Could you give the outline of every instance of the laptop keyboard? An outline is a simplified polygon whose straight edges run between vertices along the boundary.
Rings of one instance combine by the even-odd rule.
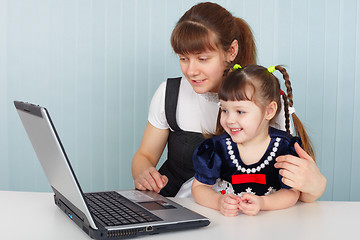
[[[107,226],[112,226],[150,222],[161,220],[163,220],[153,214],[137,205],[121,195],[116,192],[112,191],[111,192],[107,192],[85,193],[85,197],[89,206],[90,212],[95,216]]]

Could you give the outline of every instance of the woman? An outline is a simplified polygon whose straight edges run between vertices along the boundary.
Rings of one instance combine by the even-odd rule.
[[[256,63],[256,50],[253,36],[250,28],[244,20],[235,17],[225,9],[214,3],[199,3],[186,12],[180,19],[172,32],[171,41],[172,47],[179,57],[181,70],[185,78],[170,79],[166,82],[162,83],[154,95],[150,107],[148,121],[141,144],[133,159],[132,170],[135,186],[138,190],[148,190],[159,192],[165,196],[175,196],[182,184],[194,175],[192,160],[192,155],[195,149],[203,139],[202,132],[215,132],[218,109],[218,101],[217,92],[222,81],[229,63],[236,63],[244,66]],[[298,149],[300,158],[287,155],[278,159],[276,167],[281,168],[284,183],[302,192],[300,197],[302,201],[311,202],[321,196],[325,189],[326,180],[319,171],[314,161]],[[168,143],[168,158],[158,171],[155,168],[166,145]],[[274,124],[276,128],[284,129],[283,124]],[[275,122],[280,123],[284,122],[283,118]]]

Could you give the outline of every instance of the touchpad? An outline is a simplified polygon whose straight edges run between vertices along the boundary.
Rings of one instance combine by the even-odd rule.
[[[170,209],[177,208],[164,201],[159,200],[161,201],[159,201],[154,201],[138,202],[138,204],[139,204],[145,208],[151,211],[155,210],[159,210]]]

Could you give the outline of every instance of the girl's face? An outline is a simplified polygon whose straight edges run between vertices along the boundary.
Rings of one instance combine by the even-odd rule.
[[[231,137],[234,142],[238,144],[243,144],[252,142],[257,140],[262,140],[262,138],[268,134],[269,121],[267,119],[266,115],[263,110],[252,101],[226,101],[220,100],[220,106],[221,110],[220,123],[224,129]]]
[[[200,93],[198,94],[209,92],[218,92],[220,85],[223,80],[223,74],[228,62],[231,61],[231,54],[218,50],[212,51],[207,51],[195,54],[187,54],[185,55],[179,54],[180,65],[182,72],[193,88],[195,92]]]

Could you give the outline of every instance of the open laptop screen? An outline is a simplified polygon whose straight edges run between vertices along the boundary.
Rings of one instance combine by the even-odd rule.
[[[70,165],[63,147],[46,109],[42,107],[27,103],[16,101],[14,103],[29,138],[48,180],[52,187],[58,191],[79,209],[85,216],[89,222],[89,224],[93,229],[97,229],[97,228],[83,198],[83,193]]]

